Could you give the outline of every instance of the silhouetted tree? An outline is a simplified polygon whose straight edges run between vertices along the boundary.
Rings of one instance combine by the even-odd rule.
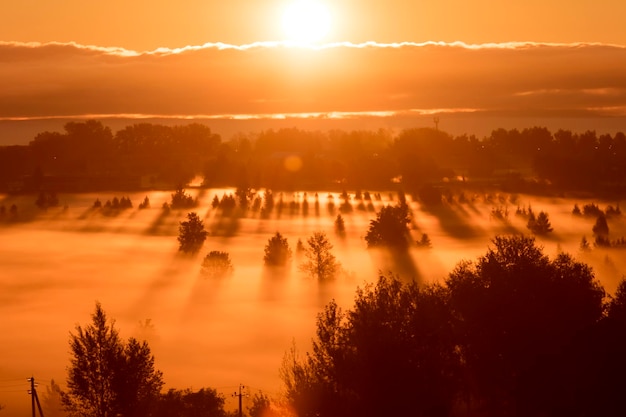
[[[208,234],[204,227],[203,223],[195,212],[192,212],[187,214],[187,220],[179,223],[179,234],[178,238],[179,244],[179,251],[193,254],[198,252],[201,248]]]
[[[144,199],[139,205],[138,208],[141,209],[145,209],[150,208],[150,202],[148,197],[146,195]]]
[[[267,395],[262,392],[257,392],[252,397],[252,404],[248,410],[250,417],[278,417],[282,414],[272,408],[272,403],[271,399]]]
[[[279,267],[283,267],[291,263],[292,253],[287,240],[278,231],[274,236],[269,239],[265,247],[264,262],[265,266]]]
[[[583,236],[580,243],[579,247],[581,251],[586,252],[590,250],[591,249],[590,244],[586,236]]]
[[[602,213],[601,212],[598,216],[594,225],[592,228],[594,235],[602,237],[608,237],[609,231],[608,222],[607,224],[606,216]]]
[[[171,194],[171,203],[170,205],[172,209],[192,208],[197,205],[197,201],[192,197],[186,193],[182,186],[180,186],[176,189],[175,193]]]
[[[63,404],[63,392],[60,386],[53,380],[50,381],[50,385],[46,387],[46,392],[42,396],[42,402],[41,400],[42,409],[45,410],[45,416],[50,417],[65,417],[66,415]]]
[[[152,417],[196,417],[200,416],[225,417],[232,415],[224,410],[225,398],[214,389],[210,388],[202,388],[197,391],[190,389],[181,390],[171,389],[161,395],[158,400],[154,411]]]
[[[541,210],[535,219],[535,214],[531,212],[527,224],[527,228],[533,233],[539,235],[543,235],[552,232],[553,230],[549,220],[548,214]]]
[[[307,245],[305,249],[306,260],[300,266],[300,270],[319,280],[325,280],[334,278],[339,271],[340,265],[331,251],[333,246],[328,240],[326,234],[322,232],[315,232],[307,241]]]
[[[523,236],[496,237],[486,255],[479,258],[477,262],[461,262],[446,280],[450,293],[450,305],[458,321],[459,346],[471,379],[466,381],[466,390],[475,403],[486,405],[493,415],[542,415],[565,401],[556,395],[550,397],[554,387],[563,383],[561,371],[552,362],[566,351],[577,335],[602,317],[604,292],[587,265],[574,261],[569,255],[561,254],[551,261],[535,243],[534,238]]]
[[[384,206],[377,214],[376,219],[370,221],[370,225],[365,238],[368,248],[381,247],[398,250],[406,250],[409,245],[409,240],[410,236],[408,226],[410,219],[408,213],[408,207],[404,205],[396,206]]]
[[[423,233],[420,240],[417,243],[418,247],[426,249],[428,249],[432,247],[432,245],[431,241],[429,237],[426,233]]]
[[[281,370],[281,378],[285,384],[287,400],[299,416],[378,416],[385,415],[444,416],[449,415],[457,389],[460,367],[460,360],[453,338],[452,316],[447,308],[445,290],[439,286],[420,287],[415,283],[405,285],[394,278],[381,277],[375,286],[369,285],[357,291],[354,309],[343,312],[333,300],[318,317],[316,334],[311,352],[303,359],[298,358],[294,346],[285,356]]]
[[[234,268],[231,261],[229,253],[221,251],[210,251],[205,257],[202,263],[202,267],[201,271],[204,276],[215,278],[220,278],[232,274]]]
[[[85,327],[77,326],[76,333],[70,335],[70,346],[72,357],[67,380],[68,391],[62,396],[66,411],[73,416],[90,416],[103,417],[122,416],[127,417],[140,415],[157,397],[163,384],[161,372],[154,369],[154,359],[146,342],[140,342],[132,338],[126,343],[120,338],[113,321],[109,321],[100,304],[97,302],[91,325]]]
[[[334,225],[335,232],[339,237],[344,238],[346,234],[345,227],[345,222],[341,214],[338,214],[335,220]]]

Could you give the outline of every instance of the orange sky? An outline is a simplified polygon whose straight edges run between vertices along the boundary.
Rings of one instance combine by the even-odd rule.
[[[0,120],[105,116],[206,117],[315,113],[317,117],[358,116],[365,113],[413,115],[442,111],[513,117],[598,117],[619,120],[626,118],[626,35],[622,20],[626,13],[626,2],[615,0],[540,1],[532,0],[507,2],[444,0],[433,2],[338,0],[326,2],[332,16],[331,29],[323,43],[344,42],[322,49],[292,48],[278,42],[286,39],[280,24],[282,11],[294,0],[170,1],[113,1],[105,2],[26,0],[0,3]],[[0,143],[10,142],[0,129]]]
[[[141,51],[163,47],[178,47],[215,42],[243,44],[259,41],[280,40],[284,38],[279,22],[282,9],[293,0],[184,0],[176,2],[160,0],[140,1],[111,0],[103,3],[80,0],[21,0],[0,2],[0,40],[9,41],[74,42],[104,46],[117,46]],[[623,19],[626,14],[626,2],[619,0],[511,0],[500,2],[485,0],[464,1],[460,0],[418,1],[395,0],[318,0],[327,2],[333,16],[333,29],[327,40],[359,42],[370,41],[385,42],[463,41],[469,43],[524,41],[553,42],[594,42],[626,44],[626,32],[623,28]]]

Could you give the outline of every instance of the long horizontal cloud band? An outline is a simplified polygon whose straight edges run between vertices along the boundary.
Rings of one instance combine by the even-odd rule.
[[[525,43],[470,45],[460,43],[338,44],[315,48],[303,48],[281,43],[267,43],[239,46],[214,44],[176,49],[161,49],[141,53],[122,49],[55,43],[0,43],[0,118],[17,118],[69,116],[85,114],[222,115],[348,112],[405,112],[414,109],[471,109],[489,112],[555,114],[626,114],[626,48],[618,45],[584,44],[545,44]]]

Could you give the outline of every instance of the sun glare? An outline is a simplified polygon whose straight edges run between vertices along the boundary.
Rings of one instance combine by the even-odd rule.
[[[313,0],[297,0],[289,4],[285,10],[282,17],[282,26],[287,39],[294,42],[305,44],[309,44],[321,41],[330,32],[331,18],[329,10],[323,3]]]

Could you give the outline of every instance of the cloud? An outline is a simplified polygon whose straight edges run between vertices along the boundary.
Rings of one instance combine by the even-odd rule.
[[[214,43],[173,49],[165,48],[142,52],[113,47],[90,46],[73,43],[22,43],[0,42],[0,119],[49,118],[86,115],[185,116],[242,118],[286,114],[312,114],[316,117],[336,117],[370,113],[379,115],[435,112],[441,110],[529,115],[626,115],[626,47],[592,43],[558,44],[524,42],[474,45],[460,42],[391,43],[341,43],[304,47],[284,42],[264,42],[245,45]]]

